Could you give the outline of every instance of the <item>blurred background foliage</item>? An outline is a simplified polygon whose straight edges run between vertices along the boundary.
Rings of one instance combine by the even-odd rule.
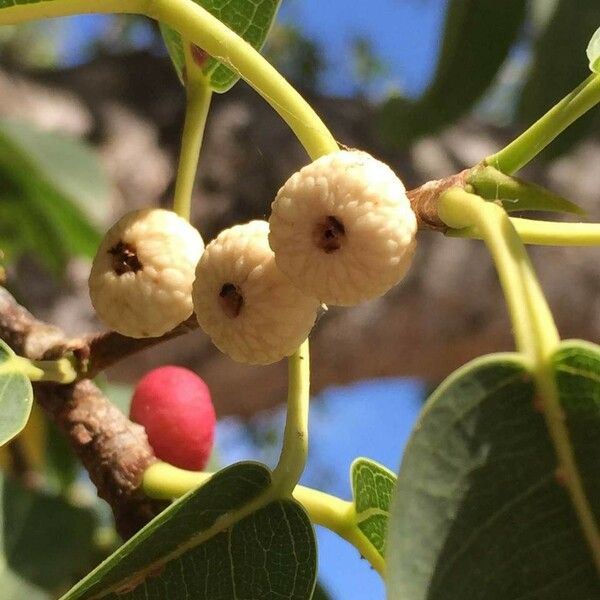
[[[510,134],[534,120],[586,76],[585,46],[600,23],[599,0],[411,0],[416,15],[422,10],[441,14],[439,34],[430,52],[435,58],[422,90],[405,84],[402,72],[373,36],[357,28],[346,33],[342,50],[334,57],[327,36],[316,36],[298,16],[304,0],[288,0],[284,5],[293,5],[285,20],[274,26],[264,52],[269,60],[313,100],[335,95],[344,96],[345,107],[374,117],[366,142],[388,153],[405,152],[423,137],[436,135],[468,115],[483,124]],[[107,135],[91,126],[85,139],[3,115],[0,121],[0,247],[3,263],[11,275],[7,287],[27,301],[33,297],[13,283],[34,264],[35,277],[47,277],[66,290],[71,286],[69,270],[73,257],[83,258],[85,272],[105,226],[122,207],[115,208],[105,164],[95,149]],[[3,479],[4,528],[0,533],[9,567],[1,579],[5,598],[52,598],[118,544],[105,506],[95,500],[67,445],[41,414],[37,413],[22,436],[0,455],[4,471],[19,480]],[[351,458],[363,452],[396,470],[399,455],[425,393],[423,385],[393,380],[326,392],[313,415],[316,442],[305,481],[347,496],[347,469]],[[40,81],[53,81],[53,73],[69,89],[68,70],[143,53],[168,60],[157,27],[144,18],[110,17],[61,20],[0,28],[0,69],[8,74],[34,74]],[[282,415],[277,411],[246,421],[222,420],[215,463],[257,456],[272,463],[279,447]],[[346,585],[344,570],[354,568],[357,553],[322,537],[323,577],[334,598],[364,597],[364,589],[371,589],[370,598],[383,597],[381,582],[367,569]],[[543,158],[551,161],[572,151],[585,140],[599,136],[600,113],[594,110],[544,152]],[[131,387],[104,382],[108,396],[126,410]],[[167,113],[161,126],[178,131],[180,113]],[[342,70],[347,83],[340,89],[331,89],[332,73]],[[389,38],[396,36],[394,22],[381,14]],[[369,11],[368,1],[347,6],[338,10]],[[364,407],[364,399],[378,407],[379,417]],[[208,174],[202,183],[206,191],[215,186]],[[53,528],[42,518],[39,514],[53,514]],[[144,114],[144,101],[138,98],[135,110]],[[409,27],[419,30],[418,16]],[[387,421],[387,430],[381,433],[381,421]],[[314,598],[328,598],[323,589]],[[386,447],[374,445],[380,438]],[[232,219],[247,217],[239,212]]]
[[[351,32],[346,40],[345,61],[350,80],[344,91],[346,95],[369,99],[377,108],[378,135],[392,148],[406,148],[422,137],[435,134],[471,111],[485,123],[517,128],[531,122],[583,79],[588,69],[582,51],[600,20],[600,4],[595,0],[582,0],[575,5],[568,0],[510,0],[500,3],[489,0],[413,0],[417,4],[438,4],[445,15],[439,38],[436,65],[425,89],[418,95],[387,86],[391,80],[402,79],[386,56],[379,54],[375,42],[362,32]],[[85,199],[62,191],[63,178],[73,179],[72,168],[55,169],[56,165],[42,166],[33,177],[28,165],[27,146],[35,132],[8,124],[0,133],[0,171],[2,175],[0,236],[6,261],[13,261],[25,252],[43,259],[44,266],[57,275],[63,271],[69,254],[91,256],[97,236],[92,219],[86,222],[86,213],[93,209],[98,216],[100,199],[91,199],[92,193],[105,194],[107,186],[99,173],[94,174]],[[59,69],[103,58],[143,50],[161,57],[165,52],[157,25],[137,16],[105,16],[88,22],[68,20],[47,21],[0,29],[0,63],[7,69],[33,71]],[[287,20],[274,26],[265,49],[266,56],[287,77],[307,93],[323,94],[331,63],[326,39],[317,39],[305,31],[302,23]],[[544,153],[546,159],[559,157],[587,136],[598,133],[600,117],[595,111],[579,121]],[[49,135],[43,135],[48,157],[57,154],[58,163],[65,152],[65,166],[80,150],[88,172],[92,168],[90,155],[78,141],[68,148],[64,139],[55,150]],[[61,207],[58,219],[39,200],[41,194],[50,194]],[[60,242],[58,255],[51,256],[38,250],[51,239]],[[19,167],[15,167],[14,145],[18,147]],[[52,184],[47,181],[48,169],[54,172]],[[22,226],[14,227],[16,218]]]

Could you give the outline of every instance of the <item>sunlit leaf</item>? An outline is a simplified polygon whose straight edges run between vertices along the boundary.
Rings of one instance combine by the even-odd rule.
[[[600,584],[594,562],[563,479],[570,475],[557,473],[557,460],[527,364],[519,355],[509,354],[479,358],[450,376],[429,399],[403,456],[393,503],[387,549],[388,599],[393,600],[468,600],[478,598],[489,600],[514,600],[528,598],[539,600],[580,600],[600,597]],[[552,360],[579,473],[597,522],[600,511],[600,348],[587,343],[571,342],[563,344]]]
[[[281,0],[194,0],[200,5],[248,42],[256,49],[260,49],[264,43],[277,13]],[[224,92],[231,88],[239,78],[237,74],[212,57],[202,57],[202,64],[197,67],[208,78],[210,86],[217,92]],[[168,26],[161,24],[161,31],[173,63],[181,81],[185,83],[186,64],[184,46],[188,41],[183,39],[181,35]]]
[[[385,550],[385,541],[390,511],[391,498],[396,482],[396,477],[391,471],[374,461],[364,458],[358,458],[353,463],[351,469],[351,480],[356,513],[356,523],[358,528],[362,533],[376,549],[379,554],[384,558]]]

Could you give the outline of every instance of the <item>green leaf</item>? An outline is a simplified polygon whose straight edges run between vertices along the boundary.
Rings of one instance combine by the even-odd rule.
[[[598,460],[600,445],[600,346],[586,342],[574,340],[562,343],[559,351],[555,354],[553,362],[559,391],[575,457],[587,496],[591,503],[596,522],[600,524],[600,465]]]
[[[0,528],[4,563],[14,579],[21,580],[36,588],[55,594],[66,589],[93,566],[96,554],[93,541],[97,522],[91,510],[74,506],[62,498],[24,489],[16,482],[0,477],[0,484],[2,504],[2,521]],[[28,595],[14,596],[20,600]]]
[[[45,448],[45,467],[44,472],[49,484],[55,488],[58,492],[67,493],[70,488],[75,482],[80,470],[80,464],[72,448],[64,434],[59,430],[57,426],[52,420],[45,418],[46,433]]]
[[[535,397],[535,387],[526,362],[517,354],[503,354],[476,359],[449,377],[429,399],[403,456],[393,503],[387,550],[388,599],[467,600],[478,598],[489,600],[556,600],[582,600],[600,597],[600,585],[594,563],[569,496],[556,472],[556,455]],[[571,342],[563,344],[553,359],[561,399],[581,477],[597,520],[600,513],[600,349],[590,344]]]
[[[271,474],[264,466],[254,463],[239,463],[216,474],[205,484],[175,502],[67,594],[62,600],[99,599],[122,600],[153,597],[163,597],[175,600],[191,598],[211,600],[235,598],[266,598],[309,600],[313,592],[316,576],[316,549],[312,527],[301,506],[291,500],[271,500],[264,496],[271,483]],[[245,514],[240,512],[254,500],[254,507]]]
[[[17,435],[26,425],[30,415],[33,401],[33,390],[29,380],[19,369],[15,362],[15,355],[6,343],[0,340],[0,446],[5,444]]]
[[[13,169],[24,172],[28,180],[39,179],[44,182],[58,194],[71,202],[92,219],[101,219],[105,214],[109,197],[108,181],[96,155],[87,144],[75,138],[54,132],[42,131],[24,121],[0,120],[0,155],[4,164],[10,164]]]
[[[181,35],[176,31],[163,23],[159,23],[159,27],[166,47],[177,74],[182,84],[185,85],[185,79],[184,75],[185,71],[185,54],[183,46],[183,41]]]
[[[535,43],[533,63],[519,102],[518,111],[518,119],[524,126],[528,126],[539,118],[561,99],[589,76],[588,64],[583,53],[595,29],[600,21],[600,2],[596,0],[579,0],[575,6],[572,0],[560,0],[548,25]],[[589,112],[574,123],[539,155],[547,161],[554,159],[568,151],[582,139],[600,128],[600,113],[597,109]]]
[[[133,386],[128,384],[118,383],[104,379],[96,382],[111,402],[120,409],[123,414],[128,415],[134,390]]]
[[[600,74],[600,26],[595,32],[591,38],[586,51],[589,62],[589,67],[591,71],[595,73]]]
[[[258,2],[254,0],[194,0],[200,5],[240,36],[256,49],[260,50],[264,43],[277,13],[281,0],[262,0]],[[238,80],[238,75],[211,56],[201,68],[202,73],[208,77],[210,86],[217,92],[227,92]],[[186,67],[185,60],[184,43],[190,43],[183,39],[180,34],[162,23],[160,27],[166,45],[173,63],[181,81],[185,82],[184,74]]]
[[[405,146],[416,138],[433,133],[456,120],[468,111],[489,87],[521,31],[526,15],[527,0],[450,0],[448,8],[440,56],[433,80],[423,95],[417,100],[412,102],[400,97],[392,97],[383,106],[378,119],[380,133],[390,145],[398,147]]]
[[[396,477],[391,471],[374,461],[364,458],[358,458],[352,463],[351,470],[352,489],[356,515],[356,525],[361,532],[377,550],[382,558],[385,554],[385,541],[390,511],[390,505],[392,494],[396,484]]]
[[[583,216],[585,212],[578,206],[565,198],[554,193],[541,186],[520,179],[516,177],[507,175],[490,166],[476,169],[469,178],[468,182],[474,189],[477,194],[488,200],[500,200],[507,212],[534,210],[572,214]]]
[[[9,262],[26,253],[36,256],[52,273],[60,274],[72,255],[92,257],[102,236],[92,221],[102,216],[107,208],[108,190],[107,182],[96,157],[85,144],[58,134],[39,131],[28,124],[0,120],[0,246]]]
[[[31,203],[28,191],[4,190],[0,194],[0,249],[3,253],[7,264],[13,262],[23,255],[28,254],[37,258],[44,267],[54,274],[60,274],[67,263],[68,255],[64,246],[64,242],[53,227],[48,227],[46,218],[38,209],[37,203]],[[8,178],[3,181],[5,189],[10,182]],[[0,179],[5,175],[0,166]]]

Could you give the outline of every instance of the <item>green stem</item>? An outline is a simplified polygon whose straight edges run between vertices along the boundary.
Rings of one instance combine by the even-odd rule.
[[[193,489],[203,484],[213,476],[213,473],[207,472],[188,471],[163,462],[156,462],[146,469],[143,476],[142,485],[144,493],[151,498],[165,500],[170,500],[182,496]]]
[[[549,308],[522,243],[509,218],[503,209],[461,189],[454,188],[443,195],[440,201],[440,218],[452,228],[470,227],[478,230],[491,253],[503,285],[515,331],[518,349],[530,359],[537,393],[542,402],[545,422],[553,444],[564,482],[579,520],[580,526],[592,553],[596,567],[600,572],[600,533],[579,473],[561,403],[552,364],[552,357],[558,347],[560,340]]]
[[[513,174],[529,162],[536,156],[563,131],[586,112],[595,106],[600,100],[600,75],[594,74],[589,77],[550,110],[527,130],[502,150],[486,158],[484,162],[507,174]]]
[[[193,0],[93,0],[54,0],[35,3],[18,4],[0,9],[0,26],[46,18],[86,14],[124,13],[145,15],[151,18],[165,23],[178,31],[186,38],[234,70],[256,90],[280,115],[289,125],[305,148],[312,159],[339,150],[336,141],[318,116],[297,91],[255,50],[246,42]]]
[[[535,355],[538,342],[532,329],[527,308],[526,291],[522,280],[520,264],[530,262],[521,242],[513,228],[505,211],[497,204],[484,201],[480,197],[458,188],[452,188],[441,197],[439,205],[439,216],[450,228],[459,229],[467,227],[477,227],[489,250],[495,263],[506,299],[518,350],[532,359]]]
[[[188,221],[190,217],[192,193],[196,175],[199,156],[204,134],[205,126],[211,99],[212,91],[205,79],[199,78],[189,78],[186,87],[186,111],[176,183],[173,205],[173,211]]]
[[[600,223],[575,223],[543,221],[519,218],[509,218],[512,224],[522,241],[527,244],[562,246],[600,246]],[[469,228],[448,230],[446,234],[451,237],[482,239],[482,236],[477,227],[467,227]]]
[[[310,391],[310,373],[309,344],[307,339],[300,347],[288,360],[288,394],[286,419],[281,456],[273,472],[274,484],[283,495],[291,494],[301,476],[305,466],[308,449],[308,422]]]
[[[324,527],[332,531],[355,547],[377,572],[383,577],[385,573],[385,560],[376,549],[362,533],[357,525],[357,518],[354,503],[343,500],[320,491],[302,486],[298,486],[294,489],[293,497],[303,505],[313,523]]]
[[[69,384],[74,382],[79,376],[77,370],[75,360],[71,358],[63,358],[56,360],[32,360],[18,356],[14,356],[0,366],[0,371],[19,372],[25,375],[33,382],[52,382],[62,384]]]
[[[356,516],[354,504],[323,492],[302,486],[296,486],[293,491],[293,498],[303,505],[312,523],[325,527],[329,529],[356,547],[359,551],[379,573],[383,576],[385,565],[384,560],[371,543],[364,536],[356,526]],[[158,462],[151,466],[145,471],[142,486],[145,494],[154,499],[169,500],[179,497],[205,483],[212,477],[213,473],[186,471],[165,463]]]

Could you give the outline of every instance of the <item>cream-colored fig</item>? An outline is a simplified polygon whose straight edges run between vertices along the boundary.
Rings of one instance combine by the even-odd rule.
[[[94,260],[89,279],[89,289],[92,303],[100,319],[110,328],[126,336],[140,338],[161,336],[191,316],[193,310],[191,292],[196,267],[205,246],[198,231],[185,220],[171,211],[160,209],[145,209],[127,214],[111,227],[101,243]]]
[[[272,207],[269,241],[279,268],[298,288],[326,304],[337,305],[353,305],[382,295],[402,279],[410,266],[415,247],[416,219],[402,182],[388,166],[364,152],[343,150],[321,157],[294,174],[279,191]]]
[[[208,245],[198,265],[193,290],[194,309],[200,326],[220,350],[238,362],[257,364],[270,364],[292,354],[308,335],[316,319],[319,302],[298,290],[278,269],[268,242],[268,224],[264,221],[253,221],[223,231]]]

